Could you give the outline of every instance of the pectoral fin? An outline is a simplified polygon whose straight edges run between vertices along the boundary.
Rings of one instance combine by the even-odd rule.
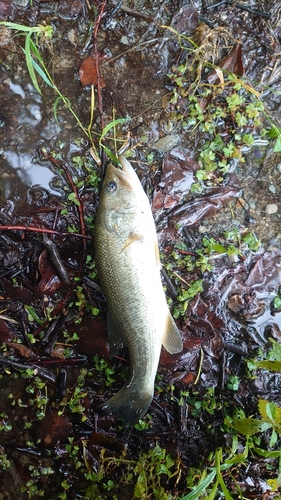
[[[165,331],[163,338],[162,343],[167,351],[171,354],[177,353],[182,351],[183,347],[183,345],[180,333],[170,313],[171,312],[168,312]]]
[[[119,253],[122,253],[128,246],[137,241],[137,242],[141,242],[143,240],[143,236],[139,234],[133,233],[131,233],[128,237],[122,248],[121,252]]]
[[[110,356],[111,358],[115,356],[119,350],[123,347],[123,343],[121,335],[119,331],[119,329],[116,325],[109,310],[108,309],[107,317],[107,321],[108,339],[110,351]]]

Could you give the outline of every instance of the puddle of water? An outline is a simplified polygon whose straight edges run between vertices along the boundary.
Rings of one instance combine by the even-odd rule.
[[[54,175],[48,167],[44,167],[38,164],[33,162],[32,156],[26,153],[18,153],[14,151],[6,150],[4,154],[10,167],[12,168],[19,178],[24,185],[23,188],[24,190],[26,185],[26,187],[31,187],[35,185],[43,187],[51,192],[56,193],[55,191],[51,189],[50,184],[54,177]],[[5,190],[6,199],[10,198],[11,190],[10,184],[12,182],[9,178],[7,187]]]
[[[1,174],[0,195],[0,204],[4,206],[7,200],[12,201],[17,209],[18,202],[28,198],[28,189],[35,186],[61,198],[64,193],[61,187],[62,181],[58,182],[58,175],[47,162],[42,163],[39,159],[36,149],[38,145],[42,143],[52,151],[55,137],[60,137],[60,141],[64,143],[64,154],[76,152],[81,154],[81,149],[72,144],[73,132],[75,125],[71,116],[64,120],[63,111],[59,110],[57,122],[53,113],[53,106],[56,96],[52,93],[46,98],[44,88],[44,100],[30,83],[30,76],[19,67],[19,74],[12,79],[7,77],[7,72],[1,71],[3,80],[5,84],[4,91],[1,97],[2,106],[1,117],[3,122],[0,131],[1,146],[0,153]],[[56,154],[61,149],[55,145]]]

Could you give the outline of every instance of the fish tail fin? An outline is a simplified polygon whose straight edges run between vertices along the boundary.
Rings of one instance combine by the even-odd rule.
[[[98,407],[97,411],[101,413],[112,413],[117,416],[123,419],[126,426],[132,426],[138,422],[146,413],[151,402],[153,397],[153,393],[146,393],[142,394],[133,387],[131,386],[123,386],[116,394],[103,404]]]

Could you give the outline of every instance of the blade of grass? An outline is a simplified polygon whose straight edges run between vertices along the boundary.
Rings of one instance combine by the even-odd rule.
[[[102,144],[102,146],[108,157],[115,163],[119,165],[120,165],[120,163],[118,159],[106,146]]]
[[[57,108],[60,101],[62,100],[60,96],[58,97],[57,97],[54,103],[53,108],[53,109],[55,120],[58,126],[60,126],[58,121],[57,114]]]
[[[44,321],[40,319],[36,312],[34,310],[31,306],[25,304],[24,306],[26,310],[39,325],[42,326],[44,323]]]
[[[36,76],[34,69],[33,63],[33,59],[31,55],[31,49],[30,45],[31,37],[31,33],[29,32],[26,37],[25,42],[25,48],[23,49],[25,54],[26,62],[29,74],[32,82],[34,86],[38,93],[42,95]]]
[[[216,451],[215,456],[215,465],[217,477],[217,480],[219,483],[226,499],[227,500],[234,500],[232,496],[230,494],[224,482],[221,472],[221,462],[223,458],[222,455],[222,448],[218,448]]]
[[[94,114],[95,100],[94,87],[95,86],[91,85],[91,96],[90,113],[90,119],[88,127],[88,132],[90,136],[91,134],[91,130],[93,122]]]
[[[2,21],[1,20],[0,25],[7,27],[7,28],[19,31],[26,32],[31,33],[29,34],[36,33],[44,33],[48,36],[52,36],[53,29],[50,25],[44,26],[40,25],[35,27],[30,27],[12,22]]]
[[[215,482],[213,487],[210,493],[206,499],[207,500],[214,500],[217,492],[217,489],[219,481],[217,479],[216,482]]]
[[[35,44],[31,38],[30,40],[30,48],[33,53],[40,63],[40,64],[44,66],[44,63],[42,58]]]
[[[126,123],[128,121],[127,118],[122,118],[114,120],[104,127],[104,128],[101,133],[101,135],[99,141],[100,146],[104,146],[101,144],[103,139],[108,132],[110,130],[117,125],[120,124]]]
[[[206,490],[210,484],[211,484],[214,479],[216,475],[216,471],[214,468],[208,475],[204,480],[199,482],[198,486],[194,488],[193,489],[189,494],[181,498],[180,500],[197,500],[199,499],[201,494],[206,492]]]
[[[45,72],[33,58],[31,58],[33,67],[45,82],[48,85],[55,90],[56,90],[56,86],[54,84],[48,77]]]
[[[218,476],[218,481],[224,494],[226,500],[234,500],[234,499],[230,494],[226,486],[222,476],[220,473]]]

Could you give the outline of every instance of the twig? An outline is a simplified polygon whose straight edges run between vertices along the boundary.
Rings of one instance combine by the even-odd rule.
[[[117,0],[112,0],[113,5],[117,6],[119,8],[124,12],[134,17],[143,19],[149,22],[152,22],[156,20],[152,17],[139,11],[137,11],[123,4],[119,5],[121,3]]]
[[[69,285],[70,284],[70,280],[66,269],[59,254],[57,247],[54,242],[50,239],[48,238],[46,234],[44,234],[43,237],[43,243],[44,245],[47,249],[49,253],[51,262],[55,267],[57,271],[59,276],[63,282]]]
[[[165,269],[162,266],[161,271],[161,272],[164,278],[171,297],[174,298],[176,298],[178,294],[174,286]]]
[[[0,358],[0,365],[7,366],[18,370],[22,370],[33,369],[35,373],[33,373],[37,375],[40,377],[53,384],[55,384],[56,380],[56,377],[50,372],[40,367],[35,364],[26,364],[20,363],[1,357]]]
[[[252,14],[263,17],[263,18],[270,19],[271,16],[272,15],[266,12],[254,9],[251,7],[244,4],[238,3],[231,0],[223,0],[209,6],[207,6],[207,10],[210,10],[215,8],[221,5],[225,4],[239,8],[242,10],[249,12]]]
[[[102,96],[101,89],[100,74],[99,63],[100,65],[99,56],[99,52],[97,46],[97,35],[100,23],[102,18],[104,14],[106,3],[107,0],[103,0],[103,2],[98,15],[95,25],[93,33],[93,53],[95,60],[96,68],[97,82],[98,104],[98,105],[100,116],[101,129],[103,130],[105,125],[104,126],[103,109]]]
[[[61,236],[73,236],[82,238],[86,240],[87,239],[91,239],[91,237],[90,236],[84,235],[77,233],[61,232],[53,230],[55,229],[50,229],[40,228],[32,226],[23,226],[17,225],[13,226],[9,225],[0,225],[0,231],[3,230],[14,231],[18,230],[22,231],[44,233]]]

